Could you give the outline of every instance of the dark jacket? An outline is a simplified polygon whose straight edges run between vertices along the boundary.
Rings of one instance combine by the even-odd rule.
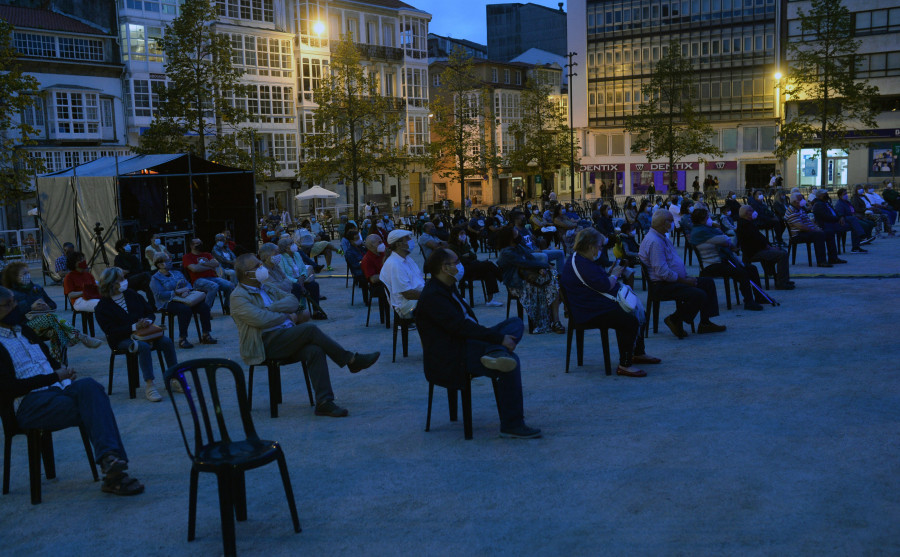
[[[112,298],[104,296],[99,301],[94,312],[97,323],[106,335],[109,346],[114,349],[124,340],[130,338],[133,325],[143,318],[153,320],[155,316],[152,308],[141,296],[127,288],[123,293],[128,311],[121,308]]]
[[[140,261],[136,256],[126,252],[121,252],[116,255],[113,265],[123,270],[126,277],[133,276],[141,273],[144,271]]]
[[[57,304],[53,301],[42,287],[31,282],[27,285],[17,285],[11,289],[18,306],[17,310],[21,311],[23,315],[31,311],[31,306],[38,300],[42,300],[48,305],[51,310],[57,310]]]
[[[9,401],[27,394],[33,390],[49,386],[59,381],[58,375],[53,373],[22,379],[17,379],[11,356],[2,344],[0,344],[0,400]],[[60,369],[60,364],[50,356],[49,350],[34,331],[26,325],[21,325],[21,334],[32,344],[39,344],[52,369]]]
[[[760,232],[755,222],[740,218],[737,222],[736,238],[746,260],[750,260],[755,254],[770,246],[765,236]]]
[[[835,206],[835,210],[838,216],[843,218],[850,217],[855,217],[856,211],[853,206],[850,202],[839,198]]]
[[[567,259],[559,277],[559,283],[566,295],[567,305],[573,321],[582,324],[619,307],[619,303],[600,294],[603,293],[615,296],[619,286],[618,281],[615,287],[611,287],[608,274],[603,266],[576,253]],[[578,272],[587,285],[580,280],[572,268],[573,258],[578,267]]]
[[[427,380],[442,386],[455,386],[461,384],[465,373],[465,342],[469,339],[500,345],[505,335],[478,324],[475,315],[455,286],[449,287],[433,277],[425,285],[419,299],[416,310],[416,327],[422,343],[425,375]]]
[[[522,288],[523,279],[518,274],[518,268],[533,269],[549,269],[549,264],[539,260],[524,246],[518,245],[514,247],[507,247],[500,250],[497,263],[502,273],[504,285],[508,288]]]
[[[835,209],[830,202],[821,199],[817,199],[813,207],[813,213],[815,221],[819,226],[824,228],[828,227],[830,228],[837,224],[840,218]]]

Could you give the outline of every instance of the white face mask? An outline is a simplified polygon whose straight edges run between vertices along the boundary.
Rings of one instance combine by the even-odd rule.
[[[124,292],[128,287],[128,281],[129,280],[125,279],[119,283],[119,286],[120,292]]]
[[[710,227],[713,225],[713,221],[709,216],[706,222],[706,226]]]
[[[764,200],[764,196],[765,195],[761,194],[758,197],[759,202]]]
[[[409,241],[408,239],[408,248],[410,252],[412,252],[416,249],[417,245],[414,239],[410,239]]]
[[[464,275],[465,271],[464,266],[459,261],[456,265],[456,275],[455,273],[454,278],[457,282],[461,281]]]
[[[463,243],[467,240],[467,236],[464,234],[460,234],[458,238],[460,243],[461,242]]]
[[[801,199],[799,203],[800,207],[805,207],[807,203],[805,199]]]
[[[438,228],[443,228],[444,226],[443,222],[441,222],[438,224]]]
[[[20,284],[25,285],[27,285],[31,283],[31,277],[30,273],[26,273],[22,275],[21,274],[20,283]]]
[[[385,251],[385,244],[379,244],[376,250],[379,253],[384,253]]]
[[[736,200],[736,195],[732,195],[731,198],[732,200]]]
[[[759,214],[755,211],[753,211],[751,215],[751,217],[753,220],[757,219],[758,215]]]
[[[269,273],[268,269],[264,266],[259,266],[254,272],[254,277],[258,282],[263,283],[267,281],[269,277]]]
[[[297,245],[296,244],[292,244],[290,249],[292,253],[296,253],[298,250],[299,249]]]
[[[159,245],[161,244],[161,240],[158,238],[157,238],[153,240],[154,245]]]

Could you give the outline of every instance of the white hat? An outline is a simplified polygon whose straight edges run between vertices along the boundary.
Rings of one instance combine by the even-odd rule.
[[[412,232],[408,230],[404,229],[395,229],[388,234],[388,244],[392,245],[399,240],[407,236],[411,236]]]

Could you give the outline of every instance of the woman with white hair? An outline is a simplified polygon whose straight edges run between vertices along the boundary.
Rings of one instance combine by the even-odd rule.
[[[143,330],[148,332],[155,319],[155,313],[150,304],[134,291],[128,288],[128,282],[121,269],[113,266],[104,270],[99,281],[100,299],[95,310],[95,316],[98,324],[106,335],[109,346],[114,350],[128,350],[138,353],[138,361],[145,384],[145,397],[152,402],[159,402],[161,397],[154,384],[154,372],[152,358],[152,350],[159,350],[163,353],[166,363],[170,367],[177,363],[173,341],[162,334],[155,338],[142,340],[132,340],[132,334],[141,335]]]
[[[200,344],[216,344],[217,340],[211,336],[210,307],[197,295],[196,300],[192,305],[193,299],[184,297],[191,295],[192,291],[190,284],[179,271],[173,270],[171,260],[167,255],[160,253],[154,259],[154,267],[158,270],[151,278],[151,285],[157,305],[157,309],[167,311],[178,318],[179,337],[178,346],[184,349],[189,349],[194,347],[187,339],[187,333],[192,314],[199,316],[203,333]]]

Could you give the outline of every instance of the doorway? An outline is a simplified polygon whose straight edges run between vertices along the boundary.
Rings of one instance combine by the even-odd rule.
[[[775,163],[764,163],[762,164],[747,164],[745,172],[745,181],[744,186],[747,191],[759,188],[767,188],[771,178],[771,174],[775,172],[776,167]]]

